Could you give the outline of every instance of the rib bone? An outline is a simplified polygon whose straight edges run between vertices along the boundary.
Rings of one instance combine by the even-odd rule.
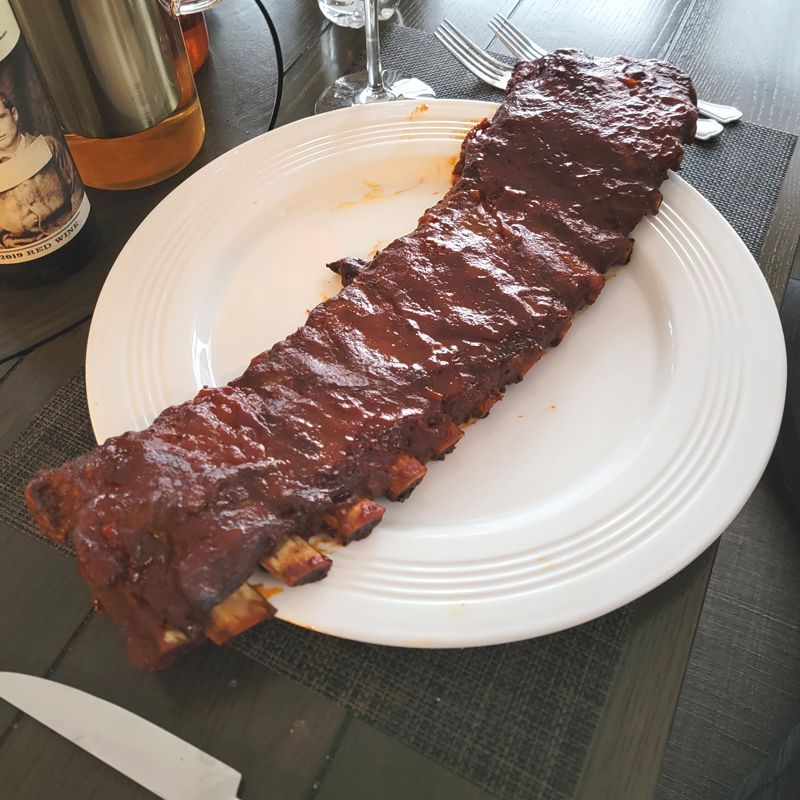
[[[265,569],[288,586],[296,586],[322,579],[327,573],[331,566],[331,560],[312,546],[308,541],[297,535],[290,535],[283,540],[274,553],[262,559],[259,563]]]
[[[438,442],[434,452],[434,459],[442,459],[453,450],[464,434],[463,430],[458,426],[453,423],[451,423],[442,439]]]
[[[253,587],[245,583],[212,610],[206,632],[209,639],[219,645],[226,643],[258,623],[274,616],[275,610],[265,598]]]
[[[501,391],[493,389],[478,406],[475,415],[476,418],[485,418],[489,413],[491,409],[496,403],[502,399],[503,395]]]
[[[354,502],[343,504],[333,509],[330,513],[325,515],[325,522],[340,542],[344,544],[365,538],[381,520],[385,510],[382,506],[367,498],[360,498]]]
[[[167,628],[163,631],[159,645],[159,652],[164,656],[189,645],[191,641],[184,632],[175,628]]]
[[[426,466],[409,454],[401,454],[389,468],[388,473],[390,482],[385,494],[387,498],[394,501],[401,501],[406,499],[426,474],[427,470]]]

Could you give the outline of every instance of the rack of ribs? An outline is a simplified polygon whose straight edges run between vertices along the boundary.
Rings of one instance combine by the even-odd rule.
[[[426,473],[425,461],[445,456],[457,444],[466,421],[485,416],[506,390],[567,333],[575,314],[599,296],[607,269],[629,259],[633,242],[629,234],[643,216],[657,211],[667,170],[677,168],[696,125],[695,93],[686,74],[664,62],[591,57],[580,51],[562,50],[516,67],[504,100],[491,120],[484,120],[466,136],[448,194],[421,217],[415,231],[392,242],[369,263],[349,258],[333,264],[346,284],[339,294],[313,308],[304,326],[254,359],[244,374],[226,386],[202,389],[194,399],[164,410],[147,429],[118,436],[60,468],[39,473],[27,487],[25,500],[40,530],[53,540],[72,540],[80,570],[99,603],[123,630],[132,662],[151,669],[165,666],[180,652],[207,639],[221,644],[275,613],[267,598],[248,579],[259,565],[292,586],[325,576],[332,562],[308,541],[322,533],[346,543],[369,534],[384,513],[375,499],[404,500]]]

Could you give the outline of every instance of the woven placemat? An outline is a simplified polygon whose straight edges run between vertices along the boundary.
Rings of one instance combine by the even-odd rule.
[[[259,627],[237,640],[233,646],[251,658],[345,705],[352,713],[500,797],[551,800],[572,796],[635,612],[634,604],[580,627],[554,635],[515,644],[464,650],[417,650],[382,647],[336,639],[274,621]],[[740,122],[712,144],[689,147],[683,175],[716,204],[756,256],[761,246],[796,139],[790,135]],[[85,386],[82,372],[57,392],[31,426],[0,457],[0,518],[22,531],[36,536],[20,496],[25,483],[37,469],[59,464],[94,445],[85,399]],[[499,100],[500,93],[473,80],[428,34],[387,25],[384,38],[384,63],[405,67],[434,86],[440,96]]]

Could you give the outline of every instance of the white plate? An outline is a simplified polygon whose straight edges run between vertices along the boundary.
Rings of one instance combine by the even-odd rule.
[[[785,354],[776,309],[764,280],[744,245],[716,210],[683,180],[674,176],[665,184],[662,210],[637,228],[633,261],[612,277],[597,303],[579,317],[562,345],[536,366],[523,384],[511,388],[487,419],[471,427],[453,455],[436,464],[408,503],[391,505],[372,537],[335,553],[332,572],[322,583],[282,592],[274,598],[281,618],[316,630],[375,643],[424,647],[487,645],[550,633],[594,618],[642,595],[684,567],[719,535],[742,506],[763,471],[777,434],[785,388]],[[474,122],[493,112],[493,104],[437,99],[421,110],[408,103],[376,105],[310,118],[266,134],[226,154],[184,182],[149,215],[123,249],[102,291],[92,323],[86,363],[89,406],[97,440],[149,424],[163,407],[190,398],[203,384],[220,385],[243,371],[252,357],[303,323],[308,309],[337,291],[338,281],[323,264],[344,255],[367,256],[372,249],[414,228],[418,215],[445,192],[460,141]]]

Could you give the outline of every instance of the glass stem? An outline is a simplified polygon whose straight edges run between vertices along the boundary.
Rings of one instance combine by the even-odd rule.
[[[370,100],[380,100],[385,98],[388,94],[383,82],[378,27],[379,23],[378,12],[378,0],[364,0],[366,44],[366,60],[368,83],[367,94]]]

